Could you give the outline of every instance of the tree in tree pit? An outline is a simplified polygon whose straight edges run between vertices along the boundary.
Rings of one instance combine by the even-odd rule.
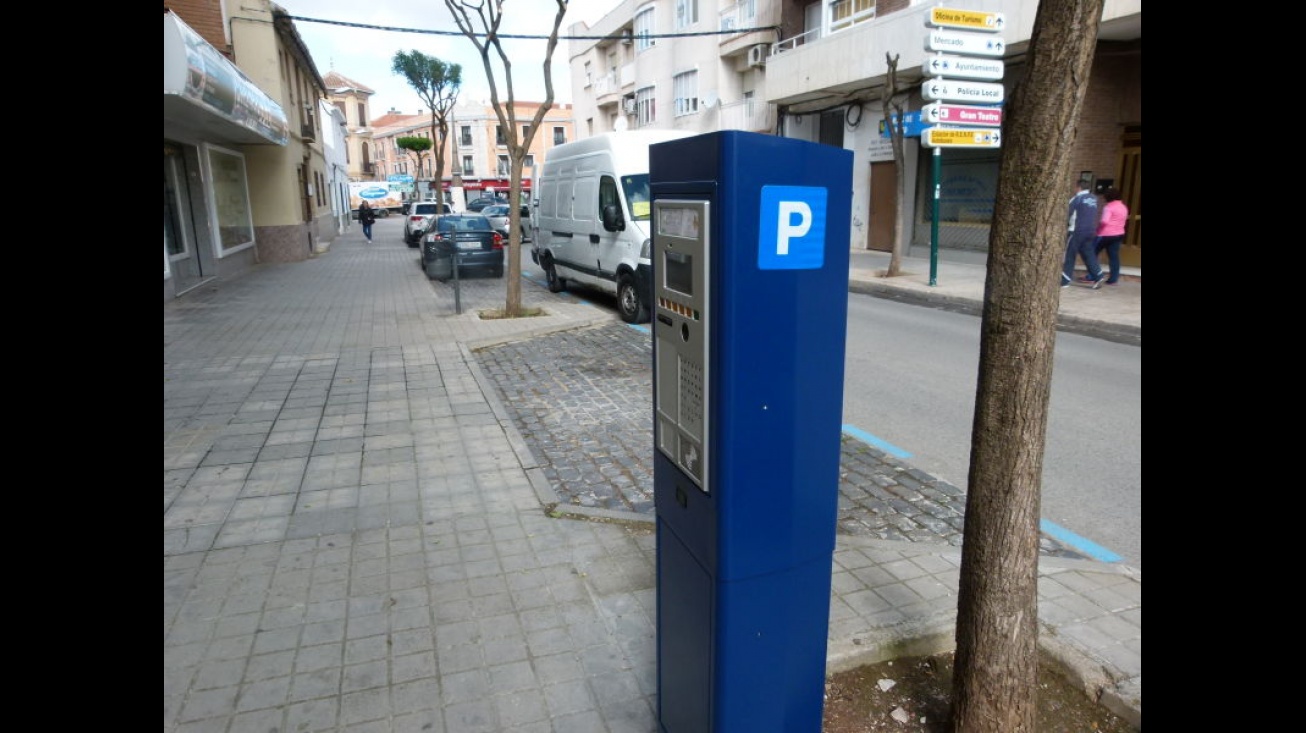
[[[1037,585],[1041,480],[1065,237],[1066,202],[1070,193],[1072,153],[1093,59],[1104,0],[1040,0],[1026,56],[1026,70],[1005,107],[1002,154],[989,243],[960,574],[952,703],[952,730],[968,733],[1035,733],[1038,660]]]
[[[503,17],[503,0],[444,0],[459,29],[475,46],[482,60],[491,96],[491,102],[504,136],[510,162],[510,232],[504,315],[514,317],[522,315],[520,250],[521,244],[520,212],[522,171],[531,143],[553,102],[552,57],[557,45],[559,30],[567,9],[567,0],[554,0],[556,11],[551,32],[548,37],[542,67],[545,97],[526,126],[519,124],[514,92],[511,59],[503,48],[499,30]],[[506,91],[506,100],[500,98],[494,61],[499,65]]]
[[[424,54],[416,50],[406,52],[398,51],[393,58],[392,70],[394,74],[404,77],[431,111],[431,139],[435,147],[433,181],[437,200],[444,204],[443,181],[445,146],[449,124],[449,114],[456,103],[461,83],[461,67]],[[422,198],[420,190],[415,197]]]

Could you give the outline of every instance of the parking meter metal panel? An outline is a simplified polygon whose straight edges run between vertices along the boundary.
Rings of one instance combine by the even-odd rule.
[[[849,249],[852,153],[832,146],[738,131],[723,131],[652,145],[650,151],[653,244],[654,466],[657,548],[659,722],[663,731],[820,731],[832,556],[835,540]]]

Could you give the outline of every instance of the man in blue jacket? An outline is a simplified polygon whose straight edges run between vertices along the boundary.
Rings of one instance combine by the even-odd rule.
[[[1068,212],[1068,232],[1061,283],[1061,287],[1066,287],[1072,282],[1077,257],[1082,258],[1089,275],[1079,279],[1081,283],[1091,284],[1095,290],[1099,287],[1103,279],[1101,269],[1095,250],[1096,229],[1098,220],[1098,203],[1094,194],[1090,192],[1090,181],[1080,180],[1078,185],[1079,190],[1070,200]]]

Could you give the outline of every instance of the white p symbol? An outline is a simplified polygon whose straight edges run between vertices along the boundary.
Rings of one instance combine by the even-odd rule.
[[[782,256],[789,254],[789,239],[794,238],[800,238],[807,234],[811,226],[812,220],[811,208],[807,203],[800,201],[780,201],[778,206],[777,241],[777,254]],[[798,215],[798,224],[792,222],[794,213]]]

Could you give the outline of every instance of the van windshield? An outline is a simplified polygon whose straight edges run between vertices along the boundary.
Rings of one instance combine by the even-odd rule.
[[[649,174],[636,174],[621,176],[621,183],[626,199],[629,204],[631,217],[637,221],[649,221],[650,215]]]

